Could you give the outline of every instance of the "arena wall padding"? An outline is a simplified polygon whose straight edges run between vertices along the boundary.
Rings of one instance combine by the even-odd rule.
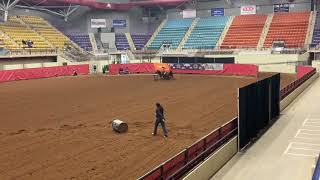
[[[280,74],[276,74],[276,75],[249,85],[239,89],[239,110],[238,114],[239,120],[239,150],[243,149],[253,139],[259,136],[260,132],[270,125],[272,119],[278,118],[280,111],[280,93],[279,89],[280,85]]]
[[[74,71],[77,71],[78,74],[85,75],[89,73],[89,66],[90,65],[86,64],[84,65],[80,65],[60,66],[52,67],[36,68],[24,69],[12,70],[8,70],[0,71],[0,82],[14,81],[21,80],[35,79],[44,78],[55,77],[60,76],[73,75]]]
[[[298,79],[302,78],[303,76],[307,74],[313,70],[315,69],[313,67],[305,66],[297,66],[297,75]]]

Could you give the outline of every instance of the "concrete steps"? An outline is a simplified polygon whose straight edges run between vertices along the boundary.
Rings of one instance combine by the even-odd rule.
[[[98,50],[97,45],[97,43],[93,33],[89,33],[89,37],[92,47],[93,52],[96,52]]]
[[[28,24],[23,21],[22,19],[18,18],[17,18],[21,24],[25,25],[27,28],[27,29],[32,31],[36,34],[44,41],[48,44],[49,44],[51,48],[56,48],[54,45],[43,36],[34,29]]]
[[[184,37],[180,43],[177,49],[177,51],[182,51],[182,49],[190,36],[193,30],[197,24],[200,18],[195,18],[192,23],[185,35]]]
[[[146,47],[150,46],[153,41],[160,31],[164,26],[167,22],[167,19],[164,19],[160,25],[158,27],[149,40],[146,44],[145,47]]]
[[[306,47],[310,44],[312,43],[312,41],[314,29],[316,18],[317,13],[316,11],[312,11],[310,12],[309,23],[306,35],[305,43]]]
[[[131,50],[136,50],[136,48],[130,33],[125,33],[127,40],[129,44]]]
[[[232,24],[233,21],[235,17],[234,16],[230,16],[230,18],[224,29],[224,30],[221,34],[219,40],[218,40],[216,45],[215,48],[216,49],[220,49],[221,44],[222,44],[227,33],[229,29]]]
[[[258,43],[257,48],[259,49],[263,48],[264,44],[265,41],[269,31],[270,25],[271,25],[274,14],[269,14],[266,21],[262,32]]]

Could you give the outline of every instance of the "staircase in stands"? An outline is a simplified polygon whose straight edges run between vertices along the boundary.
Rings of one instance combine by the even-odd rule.
[[[182,51],[182,49],[184,46],[186,42],[191,34],[191,33],[197,24],[200,18],[195,18],[192,23],[185,35],[181,42],[180,43],[177,49],[177,51]]]
[[[258,49],[263,48],[264,43],[268,33],[273,17],[273,14],[269,14],[265,23],[265,24],[262,34],[261,32],[261,36],[257,47]]]
[[[229,20],[225,27],[225,28],[220,37],[218,41],[217,42],[215,49],[219,49],[224,39],[224,38],[226,35],[229,29],[229,28],[231,25],[234,19],[234,16],[230,16]]]
[[[92,45],[92,51],[95,52],[98,50],[97,45],[97,43],[93,33],[89,33],[89,38]]]
[[[306,47],[310,44],[312,43],[313,34],[315,25],[316,17],[317,13],[316,11],[312,11],[310,12],[309,23],[308,30],[307,30],[305,42]]]
[[[149,40],[146,44],[145,47],[148,47],[153,41],[160,31],[164,26],[167,22],[168,19],[164,19],[160,25],[158,27]]]
[[[80,46],[75,43],[68,37],[62,33],[55,27],[48,22],[46,20],[47,25],[59,33],[59,34],[67,39],[68,39],[69,42],[75,47],[83,53],[84,51]]]
[[[130,33],[125,33],[127,40],[129,44],[131,50],[136,50],[136,48]]]
[[[21,24],[25,25],[27,29],[31,30],[32,31],[36,34],[44,41],[52,47],[50,48],[54,48],[54,45],[43,36],[32,28],[32,27],[21,19],[19,18],[17,18]]]

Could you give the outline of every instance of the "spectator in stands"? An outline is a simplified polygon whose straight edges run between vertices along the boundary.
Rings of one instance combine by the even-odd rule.
[[[168,132],[166,128],[165,123],[164,110],[161,104],[160,103],[156,103],[156,119],[155,123],[154,132],[152,133],[155,137],[157,134],[157,129],[159,124],[161,125],[163,130],[164,136],[164,137],[168,137]]]

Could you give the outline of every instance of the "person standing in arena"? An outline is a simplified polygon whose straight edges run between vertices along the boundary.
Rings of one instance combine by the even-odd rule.
[[[157,129],[159,124],[161,124],[163,130],[164,136],[164,137],[168,137],[168,132],[166,128],[165,123],[164,110],[160,103],[156,103],[156,119],[155,123],[154,132],[152,133],[155,137],[157,134]]]

